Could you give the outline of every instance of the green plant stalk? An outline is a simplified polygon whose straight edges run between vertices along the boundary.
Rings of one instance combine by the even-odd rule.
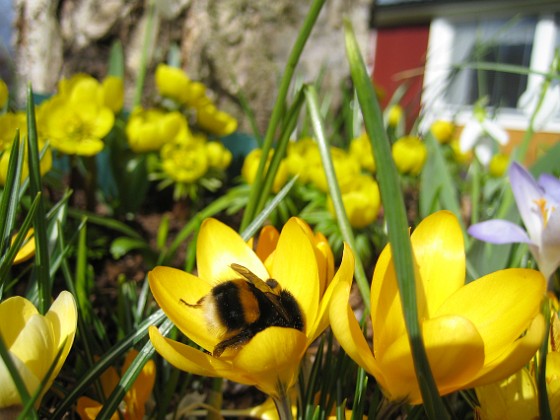
[[[155,0],[149,0],[147,7],[148,7],[148,14],[146,24],[139,70],[137,75],[133,103],[133,108],[141,104],[141,101],[146,74],[149,51],[153,40],[152,37],[154,36],[153,31],[155,15],[156,11],[155,6]]]
[[[471,214],[471,219],[470,221],[471,225],[476,223],[479,221],[480,209],[481,185],[481,165],[479,161],[475,158],[471,167],[471,207],[472,205]]]
[[[112,392],[97,417],[98,420],[110,419],[117,409],[119,404],[123,399],[129,389],[130,390],[146,363],[150,360],[154,353],[155,349],[150,341],[147,341],[127,370],[120,379],[119,383]],[[165,337],[173,327],[173,323],[167,318],[160,327],[161,332]]]
[[[43,197],[41,196],[37,205],[37,209],[34,219],[34,234],[36,251],[35,254],[35,270],[37,278],[38,298],[38,309],[41,314],[45,314],[50,306],[51,296],[51,283],[49,273],[49,255],[47,235],[45,206]],[[42,189],[39,154],[37,129],[35,115],[35,110],[31,86],[29,86],[27,92],[27,125],[28,135],[27,140],[28,148],[30,191],[31,196],[36,196]]]
[[[302,52],[324,3],[327,0],[313,0],[308,13],[289,56],[284,71],[276,100],[262,146],[262,153],[254,182],[250,191],[249,200],[242,219],[241,226],[241,230],[244,230],[254,217],[257,212],[257,206],[261,192],[263,175],[269,152],[272,146],[278,125],[284,113],[286,99],[294,72]]]
[[[431,372],[424,345],[419,322],[416,294],[414,263],[408,228],[403,196],[400,191],[399,178],[392,157],[386,132],[383,128],[382,114],[374,91],[372,82],[367,72],[350,23],[346,19],[344,23],[346,48],[352,77],[364,119],[366,130],[370,139],[377,168],[378,180],[388,228],[388,233],[406,325],[417,378],[427,415],[432,419],[445,419],[449,418],[440,396],[434,379]]]
[[[322,120],[318,104],[317,94],[315,89],[311,84],[304,89],[307,105],[317,142],[331,198],[333,202],[337,220],[339,226],[343,237],[353,251],[358,249],[352,228],[346,214],[331,155],[330,146],[326,138]],[[361,293],[364,304],[369,312],[370,306],[370,287],[359,254],[355,252],[355,272],[356,282]]]

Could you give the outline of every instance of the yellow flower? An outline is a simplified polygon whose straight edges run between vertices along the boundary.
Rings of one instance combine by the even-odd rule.
[[[352,140],[350,144],[350,152],[351,156],[359,162],[361,167],[366,170],[373,174],[376,170],[376,166],[370,141],[369,137],[365,131],[360,136]]]
[[[166,112],[159,109],[144,109],[139,107],[134,110],[129,119],[126,128],[126,132],[129,145],[132,150],[137,153],[141,153],[160,150],[163,145],[170,142],[184,129],[188,130],[186,119],[182,114],[176,111],[172,112]]]
[[[114,112],[112,113],[117,113],[123,108],[124,100],[124,81],[120,77],[112,76],[107,76],[103,81],[101,85],[102,90],[103,102],[104,105],[109,108]]]
[[[353,179],[350,187],[342,193],[342,199],[346,213],[353,228],[364,228],[373,222],[378,216],[380,205],[380,192],[377,182],[371,176],[359,174]],[[336,215],[331,197],[329,195],[327,203],[328,209],[333,216]]]
[[[103,138],[108,134],[112,127],[115,119],[113,111],[104,104],[102,87],[96,80],[90,77],[82,77],[66,84],[60,83],[61,93],[49,100],[44,112],[47,135],[53,147],[66,154],[73,154],[87,156],[91,156],[100,152],[104,146]]]
[[[395,127],[399,124],[403,117],[403,110],[401,106],[397,104],[395,104],[390,107],[387,113],[387,123],[389,127]]]
[[[25,385],[30,395],[37,391],[52,365],[55,366],[47,380],[43,393],[49,388],[62,367],[73,343],[77,324],[77,308],[73,297],[69,292],[63,291],[53,303],[46,315],[40,315],[34,305],[26,299],[18,296],[9,298],[0,303],[0,334]],[[16,387],[3,361],[0,359],[0,407],[4,408],[21,404],[21,400]],[[60,358],[55,359],[60,351]]]
[[[5,82],[1,79],[0,80],[0,110],[4,108],[8,100],[9,93],[8,88]]]
[[[243,384],[254,385],[273,398],[282,399],[297,380],[299,364],[306,349],[328,325],[328,315],[327,310],[333,288],[341,282],[350,286],[354,261],[351,251],[345,247],[340,268],[322,293],[321,279],[329,280],[328,269],[322,273],[319,266],[325,264],[325,255],[321,250],[320,241],[311,240],[312,234],[308,226],[297,218],[291,218],[282,229],[276,247],[264,263],[244,240],[234,230],[214,219],[208,219],[203,222],[198,236],[197,249],[198,277],[170,267],[156,267],[148,276],[150,286],[156,301],[178,328],[206,352],[163,337],[155,327],[150,328],[150,338],[157,351],[175,367],[199,375],[214,377],[223,377]],[[209,294],[216,285],[241,277],[230,265],[241,265],[263,280],[275,279],[283,290],[289,292],[300,310],[304,324],[302,329],[274,326],[257,331],[242,345],[227,347],[219,358],[211,355],[223,338],[207,319],[203,308],[193,305]],[[260,309],[245,313],[250,317],[259,316]]]
[[[453,154],[453,158],[457,163],[462,164],[467,164],[472,161],[473,155],[471,150],[463,152],[460,146],[459,138],[453,138],[449,143],[451,147]]]
[[[8,165],[10,158],[13,142],[16,134],[16,130],[19,130],[20,136],[20,147],[25,147],[24,156],[21,174],[21,182],[27,178],[29,174],[29,165],[27,157],[27,144],[25,140],[27,136],[27,120],[24,112],[8,113],[0,115],[0,185],[5,185],[8,174]],[[50,148],[47,148],[39,164],[41,176],[51,170],[52,164],[52,153]],[[43,136],[38,131],[39,153],[44,146]]]
[[[503,176],[508,168],[510,161],[509,156],[501,153],[496,153],[492,158],[489,164],[488,170],[490,175],[497,178]]]
[[[546,281],[538,271],[526,269],[506,269],[492,273],[465,285],[465,262],[464,238],[457,218],[449,211],[440,211],[424,219],[412,234],[411,241],[415,260],[416,284],[418,311],[426,351],[439,392],[443,395],[462,389],[483,385],[508,377],[527,363],[537,350],[544,336],[544,320],[540,312],[540,305],[546,291]],[[388,245],[381,254],[374,271],[371,292],[371,315],[373,330],[373,352],[369,347],[348,304],[350,286],[342,283],[335,289],[330,308],[331,327],[339,342],[352,359],[376,378],[387,398],[394,400],[404,399],[413,404],[420,404],[422,400],[414,369],[390,247]]]
[[[397,169],[403,174],[419,175],[423,167],[427,157],[427,150],[425,144],[417,136],[406,136],[399,139],[393,144],[392,153]]]
[[[348,190],[353,181],[360,173],[360,168],[355,161],[345,150],[335,147],[331,147],[330,149],[332,161],[339,186],[343,192]],[[329,188],[327,183],[327,179],[323,167],[321,159],[305,164],[310,166],[309,172],[312,183],[323,192],[328,192]]]
[[[217,136],[226,136],[232,133],[237,129],[238,123],[236,119],[228,113],[218,110],[212,103],[208,103],[203,106],[197,108],[197,123],[199,127],[208,132]]]
[[[285,159],[287,169],[289,174],[298,175],[298,181],[304,184],[311,181],[311,172],[310,168],[321,164],[320,154],[315,140],[309,137],[305,137],[294,142],[290,142],[288,146],[287,155]]]
[[[258,148],[252,150],[245,158],[241,171],[241,174],[244,180],[249,184],[253,184],[262,154],[262,150]],[[283,187],[287,181],[288,175],[287,167],[284,159],[280,164],[273,183],[272,190],[276,194]],[[265,171],[267,170],[272,156],[272,151],[270,151],[265,167]]]
[[[192,106],[205,97],[205,86],[198,82],[193,82],[182,69],[166,65],[161,63],[157,66],[155,74],[155,80],[156,86],[160,94],[165,97],[170,98],[182,104],[186,104]]]
[[[206,153],[208,157],[208,162],[209,166],[223,170],[227,168],[230,164],[232,159],[232,154],[222,143],[214,141],[206,142]]]
[[[28,260],[35,255],[35,250],[34,229],[30,228],[26,234],[24,241],[20,249],[17,253],[14,259],[13,264],[19,264]],[[12,245],[16,238],[16,235],[13,235],[12,240]]]
[[[186,183],[192,183],[205,175],[208,169],[208,158],[203,140],[195,136],[194,140],[188,141],[175,141],[165,144],[161,149],[160,153],[162,161],[162,167],[167,176],[177,182]]]
[[[145,405],[151,394],[155,381],[156,368],[153,360],[149,360],[145,365],[130,389],[124,396],[123,401],[119,407],[119,412],[125,420],[129,420],[144,419]],[[102,404],[88,397],[80,397],[77,402],[77,410],[82,420],[94,420],[104,406]],[[100,380],[105,397],[109,397],[117,385],[120,380],[120,376],[113,367],[109,367],[101,376]],[[121,374],[125,373],[138,354],[138,351],[133,349],[127,353],[124,363],[121,370]],[[122,417],[116,411],[110,419],[117,420]]]
[[[450,142],[453,136],[455,130],[455,126],[452,122],[443,120],[437,120],[432,124],[430,129],[433,135],[440,144],[446,144]]]

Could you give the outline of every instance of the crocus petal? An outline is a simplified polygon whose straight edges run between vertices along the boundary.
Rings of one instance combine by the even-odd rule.
[[[241,277],[229,266],[233,263],[239,264],[250,270],[260,278],[264,280],[268,279],[269,275],[262,262],[258,257],[236,231],[216,219],[207,219],[202,222],[197,241],[197,267],[199,277],[209,282],[214,285],[220,282]]]
[[[265,261],[272,252],[273,252],[277,245],[279,237],[279,232],[275,227],[271,225],[267,225],[262,228],[259,235],[258,240],[256,247],[256,253],[261,260]]]
[[[537,390],[531,373],[526,369],[522,369],[502,382],[496,382],[483,386],[477,387],[475,391],[480,405],[481,418],[485,420],[500,420],[506,418],[512,420],[519,420],[534,419],[538,418]]]
[[[0,384],[3,384],[0,387],[0,409],[3,408],[15,405],[21,405],[21,397],[3,360],[0,357]],[[24,383],[28,391],[31,393],[35,392],[38,388],[41,381],[23,362],[13,355],[12,356],[12,360]]]
[[[484,361],[484,343],[474,324],[467,319],[458,316],[448,315],[426,320],[422,324],[423,339],[431,369],[441,395],[457,390],[482,368]],[[390,394],[390,399],[399,399],[404,398],[411,404],[420,404],[422,400],[414,369],[409,341],[407,335],[403,335],[388,348],[383,357],[379,362],[382,366],[383,371],[387,373],[386,391]]]
[[[181,370],[192,373],[196,375],[212,377],[224,377],[242,383],[249,385],[255,384],[246,377],[242,376],[238,370],[232,370],[231,364],[195,349],[192,347],[176,341],[167,338],[162,335],[156,327],[152,326],[149,329],[150,339],[156,351],[172,365]]]
[[[329,311],[329,316],[331,328],[338,341],[347,354],[360,366],[366,370],[370,374],[374,375],[379,382],[385,383],[386,381],[377,361],[374,357],[370,349],[351,308],[348,304],[351,286],[345,282],[341,282],[334,288]]]
[[[190,304],[196,304],[201,298],[209,293],[211,289],[211,285],[197,277],[180,270],[168,267],[158,266],[148,273],[150,288],[156,301],[170,319],[183,333],[200,346],[207,350],[212,352],[219,339],[209,331],[203,308],[187,306],[181,299]]]
[[[102,404],[88,397],[84,396],[79,398],[77,402],[77,407],[76,409],[82,420],[86,419],[95,420],[103,407]],[[114,413],[117,417],[118,420],[118,413]],[[114,416],[110,418],[113,419]]]
[[[440,315],[460,315],[473,322],[485,343],[486,363],[490,363],[497,357],[502,354],[504,349],[519,338],[531,324],[533,320],[540,311],[540,305],[546,291],[546,283],[541,273],[534,270],[524,269],[505,269],[487,275],[464,286],[446,300],[436,313]]]
[[[539,186],[544,189],[547,199],[551,201],[560,205],[560,180],[554,176],[549,174],[541,174],[538,181]]]
[[[11,322],[4,322],[0,323],[0,330],[5,344],[9,349],[24,328],[28,320],[34,315],[38,314],[36,307],[31,302],[24,298],[19,296],[14,296],[0,303],[0,319],[5,320],[9,319]]]
[[[54,333],[51,324],[42,316],[37,314],[32,316],[28,321],[20,334],[10,348],[10,352],[17,356],[38,378],[43,378],[53,362],[56,350]]]
[[[295,329],[278,327],[269,327],[256,335],[241,349],[233,360],[232,370],[239,370],[252,379],[260,390],[273,397],[279,397],[283,391],[291,388],[296,380],[299,368],[299,363],[305,351],[307,340],[305,334]]]
[[[497,244],[518,243],[534,243],[520,226],[509,221],[497,219],[493,219],[475,224],[469,227],[467,231],[469,234],[479,240]]]
[[[57,298],[52,304],[45,316],[51,323],[53,330],[57,349],[64,345],[63,350],[51,377],[57,376],[64,363],[74,341],[77,325],[78,313],[76,303],[72,294],[67,291],[62,291]]]
[[[546,368],[547,390],[552,414],[557,417],[560,413],[560,353],[556,352],[549,352],[547,355]]]
[[[543,197],[543,192],[530,173],[517,163],[513,162],[510,167],[509,172],[510,183],[516,202],[520,214],[529,236],[534,242],[539,243],[541,233],[543,226],[543,221],[540,213],[534,211],[534,202]]]
[[[415,260],[419,267],[420,281],[417,286],[419,313],[419,318],[429,318],[450,295],[463,286],[465,277],[465,251],[461,228],[456,217],[451,212],[442,211],[425,218],[412,234],[411,239]]]
[[[485,364],[484,368],[480,371],[477,377],[465,387],[474,387],[489,384],[503,379],[513,374],[526,365],[534,355],[541,344],[545,333],[545,325],[543,316],[540,314],[533,319],[528,329],[524,332],[522,336],[509,345],[504,347],[501,354],[489,363]]]
[[[339,282],[343,282],[350,286],[352,282],[354,271],[354,257],[348,245],[344,242],[344,247],[342,259],[340,266],[333,279],[325,292],[320,304],[319,312],[315,324],[307,328],[308,345],[312,343],[326,328],[328,326],[329,318],[329,312],[330,302],[334,289]]]
[[[319,278],[315,252],[309,239],[295,218],[291,218],[283,227],[274,256],[271,274],[273,278],[277,280],[283,288],[289,291],[297,301],[304,314],[306,325],[313,325],[317,315],[319,299]]]

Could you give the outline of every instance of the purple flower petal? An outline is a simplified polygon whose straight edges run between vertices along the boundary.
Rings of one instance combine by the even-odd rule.
[[[522,228],[515,224],[506,220],[494,219],[472,225],[468,229],[468,233],[479,240],[497,244],[518,243],[533,243],[526,233]]]
[[[548,174],[542,174],[539,178],[538,183],[540,187],[544,189],[547,196],[555,203],[560,204],[560,180],[552,175]]]
[[[536,240],[540,237],[543,226],[543,221],[539,212],[535,211],[536,201],[540,199],[544,196],[544,191],[537,183],[529,172],[515,161],[510,165],[509,172],[510,184],[514,195],[519,212],[530,238]]]

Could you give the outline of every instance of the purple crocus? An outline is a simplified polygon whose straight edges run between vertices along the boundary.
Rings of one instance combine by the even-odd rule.
[[[527,243],[532,254],[545,278],[549,279],[549,290],[551,286],[550,278],[560,264],[560,180],[549,174],[542,174],[537,182],[528,171],[519,164],[514,162],[509,168],[509,179],[516,203],[526,231],[519,226],[509,221],[496,219],[474,224],[468,229],[468,233],[477,239],[496,244],[515,243]]]

